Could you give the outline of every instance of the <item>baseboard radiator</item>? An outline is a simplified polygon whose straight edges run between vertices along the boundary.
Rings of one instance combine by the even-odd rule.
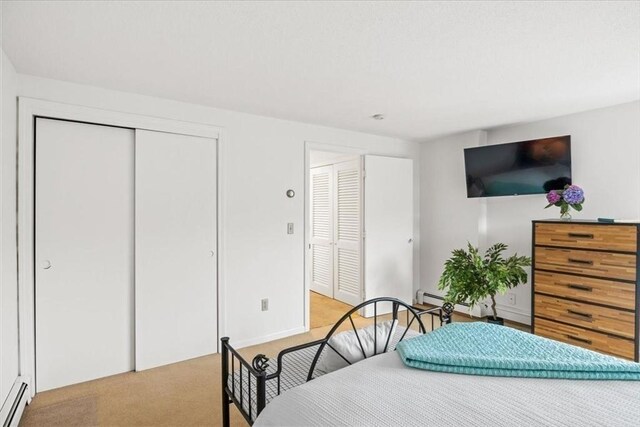
[[[468,304],[465,303],[455,304],[454,309],[455,311],[470,314],[471,316],[480,318],[484,315],[482,311],[481,304],[477,305],[472,309],[470,310]],[[422,291],[423,302],[432,304],[437,305],[442,305],[444,299],[442,296],[434,294],[424,291]]]
[[[22,414],[26,405],[28,404],[30,396],[27,383],[19,376],[7,397],[0,411],[0,424],[4,427],[18,427]]]

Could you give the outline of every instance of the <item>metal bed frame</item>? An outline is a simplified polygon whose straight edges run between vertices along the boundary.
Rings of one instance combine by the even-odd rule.
[[[347,320],[355,333],[364,358],[372,357],[367,355],[353,320],[352,315],[367,306],[373,305],[374,311],[374,351],[373,356],[395,349],[396,344],[404,339],[412,324],[417,320],[418,332],[423,334],[427,332],[421,316],[430,315],[432,331],[438,319],[440,326],[451,322],[453,306],[447,302],[441,307],[423,309],[411,306],[395,298],[382,297],[366,301],[352,308],[333,326],[324,338],[307,343],[287,348],[279,352],[275,368],[269,365],[269,358],[262,354],[256,355],[250,363],[244,358],[230,345],[228,336],[221,338],[222,388],[222,427],[230,427],[230,405],[234,403],[250,426],[267,404],[268,400],[291,388],[309,381],[323,374],[316,369],[318,361],[325,348],[329,347],[349,365],[353,364],[330,344],[329,340]],[[392,343],[392,330],[388,335],[382,352],[378,352],[377,337],[378,304],[392,303],[391,319],[397,322],[400,309],[406,309],[406,328],[396,343]]]

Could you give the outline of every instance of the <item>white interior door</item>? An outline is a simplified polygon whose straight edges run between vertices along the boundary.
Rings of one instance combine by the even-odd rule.
[[[135,208],[136,242],[136,369],[140,370],[214,353],[217,348],[217,328],[216,179],[216,140],[168,133],[136,130],[136,204]]]
[[[362,230],[361,203],[362,199],[361,190],[362,186],[361,169],[361,160],[358,159],[333,165],[334,173],[335,202],[333,215],[335,220],[334,233],[334,298],[351,305],[356,305],[362,302],[362,276],[361,272]]]
[[[134,131],[129,129],[37,118],[35,152],[35,304],[36,388],[37,392],[132,370],[134,366],[133,274],[134,163]]]
[[[364,255],[365,283],[365,293],[367,299],[385,296],[395,297],[411,305],[413,294],[413,163],[411,159],[392,158],[377,156],[365,156],[364,162],[365,174],[364,207],[365,251]],[[364,316],[373,316],[373,308],[369,307]]]
[[[333,226],[334,220],[333,197],[333,167],[330,165],[311,169],[310,174],[310,211],[311,279],[311,290],[332,298],[334,294],[333,285],[334,275],[333,271],[334,255]]]

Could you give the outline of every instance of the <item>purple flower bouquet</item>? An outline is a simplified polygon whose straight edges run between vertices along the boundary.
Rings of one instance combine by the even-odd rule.
[[[570,207],[580,212],[585,199],[583,190],[578,185],[567,185],[561,190],[551,190],[546,196],[548,204],[545,208],[548,208],[552,206],[556,206],[560,207],[561,219],[570,219],[571,217],[569,210]]]

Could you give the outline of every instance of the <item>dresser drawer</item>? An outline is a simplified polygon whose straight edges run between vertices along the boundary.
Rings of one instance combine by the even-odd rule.
[[[635,310],[635,284],[572,275],[542,271],[536,271],[534,278],[534,288],[536,292],[562,297],[574,299],[631,310]]]
[[[566,325],[540,318],[535,318],[535,334],[541,336],[582,347],[588,349],[626,358],[634,360],[634,342],[632,341],[608,335],[573,326]]]
[[[592,251],[588,251],[573,249],[561,249],[542,247],[535,247],[535,268],[563,272],[596,276],[606,278],[635,281],[636,277],[636,255]]]
[[[632,252],[637,252],[637,228],[633,225],[597,225],[562,223],[535,223],[535,240],[537,245],[558,246],[567,247]]]
[[[635,335],[635,313],[602,307],[586,303],[576,302],[539,294],[535,294],[534,300],[535,304],[535,312],[536,316],[571,324],[577,326],[586,328],[627,338],[633,339]]]

